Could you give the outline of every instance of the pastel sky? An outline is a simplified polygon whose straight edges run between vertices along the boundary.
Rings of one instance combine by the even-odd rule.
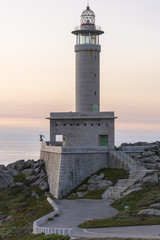
[[[74,111],[75,85],[75,55],[74,50],[75,36],[70,33],[76,26],[80,24],[80,14],[86,7],[87,0],[0,0],[0,119],[0,141],[9,138],[16,140],[17,134],[24,133],[40,132],[45,133],[49,131],[49,122],[44,118],[49,116],[50,112]],[[91,9],[96,13],[96,24],[101,26],[105,33],[100,40],[102,48],[101,57],[101,111],[115,111],[115,115],[119,118],[116,121],[116,143],[140,141],[153,141],[160,140],[160,13],[160,0],[90,0]]]

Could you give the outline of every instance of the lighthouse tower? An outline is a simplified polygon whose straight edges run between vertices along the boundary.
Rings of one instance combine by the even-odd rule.
[[[100,55],[101,47],[99,44],[99,35],[104,33],[100,28],[95,25],[95,15],[88,5],[86,9],[81,13],[81,25],[75,28],[77,29],[72,32],[76,37],[76,43],[75,47],[76,59],[76,112],[95,112],[99,111],[100,107],[100,80],[99,82],[100,76]]]
[[[100,54],[101,48],[99,44],[99,36],[104,33],[100,28],[95,25],[95,15],[88,5],[81,15],[81,25],[72,32],[76,37],[75,54],[76,52],[76,89],[75,93],[76,97],[76,112],[51,112],[48,118],[50,122],[50,142],[41,142],[41,154],[40,158],[44,160],[46,168],[50,190],[50,193],[56,198],[60,198],[69,193],[72,189],[76,187],[89,176],[96,172],[102,168],[111,166],[112,161],[110,154],[114,149],[114,121],[115,119],[114,112],[100,112]]]

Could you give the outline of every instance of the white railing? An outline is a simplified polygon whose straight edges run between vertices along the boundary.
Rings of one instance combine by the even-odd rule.
[[[33,234],[39,234],[44,233],[46,235],[55,234],[59,235],[63,235],[67,236],[72,237],[73,233],[73,229],[69,228],[70,229],[66,228],[53,228],[41,227],[41,225],[45,223],[48,219],[49,218],[53,218],[54,220],[55,215],[59,214],[59,209],[58,207],[53,200],[49,197],[48,196],[47,200],[51,205],[54,209],[55,210],[51,213],[42,217],[35,221],[34,220],[33,227]]]
[[[85,27],[86,29],[89,28],[95,30],[101,31],[101,27],[97,25],[91,25],[87,24],[89,25],[85,24],[87,25],[79,25],[75,27],[76,32],[78,30],[82,30],[83,28],[83,31]]]

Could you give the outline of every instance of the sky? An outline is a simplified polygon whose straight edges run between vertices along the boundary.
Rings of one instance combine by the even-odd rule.
[[[51,0],[0,0],[0,113],[0,141],[21,141],[25,137],[26,141],[38,141],[39,133],[45,134],[47,140],[49,140],[49,122],[45,118],[49,116],[50,112],[63,112],[74,111],[75,104],[75,55],[74,51],[75,37],[71,33],[80,22],[80,16],[82,11],[86,8],[87,0],[63,0],[59,1]],[[100,82],[101,92],[101,111],[114,111],[117,117],[115,136],[117,145],[123,142],[150,141],[155,141],[160,140],[160,49],[160,0],[90,0],[90,6],[96,15],[96,25],[100,25],[105,34],[100,37],[100,43],[102,48],[101,57],[101,78]]]

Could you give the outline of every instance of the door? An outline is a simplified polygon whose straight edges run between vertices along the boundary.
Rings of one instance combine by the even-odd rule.
[[[101,136],[101,146],[107,146],[108,144],[108,136]]]

